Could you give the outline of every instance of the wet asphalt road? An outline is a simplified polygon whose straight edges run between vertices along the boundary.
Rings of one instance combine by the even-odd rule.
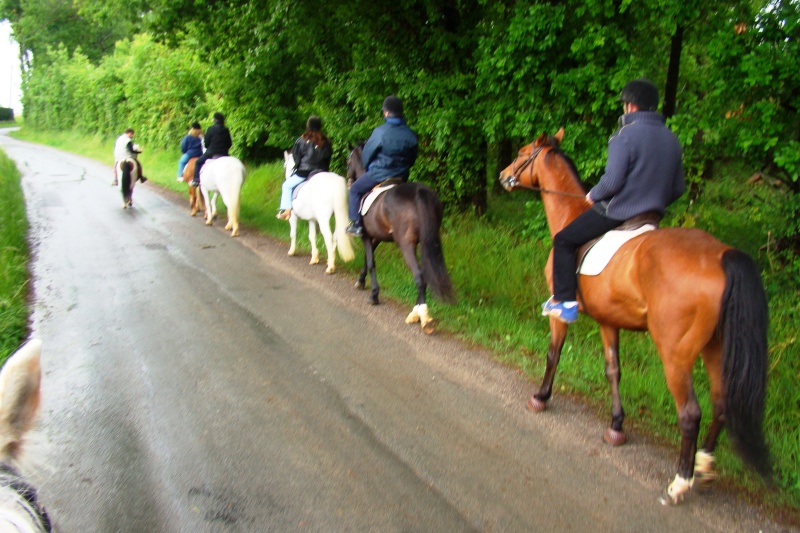
[[[286,258],[287,247],[244,229],[242,238],[232,239],[222,230],[224,219],[211,228],[189,215],[183,200],[148,183],[134,190],[134,209],[124,211],[108,165],[0,136],[0,147],[17,162],[23,176],[33,252],[34,334],[43,340],[44,395],[41,428],[47,465],[32,476],[51,515],[64,532],[318,531],[783,531],[757,510],[720,489],[691,497],[680,509],[662,508],[656,497],[673,474],[678,450],[653,447],[632,433],[627,446],[613,450],[601,442],[604,423],[567,398],[556,396],[546,414],[532,415],[523,409],[532,384],[479,351],[442,336],[428,337],[402,321],[408,308],[367,305],[367,293],[352,290],[352,280],[324,275],[324,265],[307,266],[308,257]]]

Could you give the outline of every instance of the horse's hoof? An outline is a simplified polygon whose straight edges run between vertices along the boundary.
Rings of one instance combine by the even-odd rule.
[[[547,403],[535,397],[535,395],[531,395],[531,396],[527,403],[527,410],[532,412],[539,413],[545,411],[547,407]]]
[[[379,301],[378,298],[370,298],[370,302],[369,300],[370,305],[379,305]]]
[[[616,431],[610,427],[606,429],[604,434],[603,439],[606,443],[612,446],[620,446],[626,443],[626,434],[622,431]]]
[[[316,260],[312,258],[309,262],[309,265],[314,265],[319,264],[319,259],[316,259]]]
[[[359,290],[363,290],[366,288],[364,282],[357,281],[353,287]]]
[[[434,319],[432,319],[427,322],[421,325],[422,329],[422,330],[425,334],[430,335],[434,333],[436,329],[436,322],[438,322]]]
[[[326,274],[334,274],[335,270],[335,267],[328,267],[325,271]]]

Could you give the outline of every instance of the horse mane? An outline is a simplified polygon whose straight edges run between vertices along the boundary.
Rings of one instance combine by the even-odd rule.
[[[551,149],[546,153],[545,158],[548,159],[554,155],[559,156],[566,162],[569,169],[575,179],[584,190],[588,190],[587,186],[582,180],[575,164],[571,157],[563,151],[560,145],[560,141],[554,136],[549,136],[542,146],[549,146]]]

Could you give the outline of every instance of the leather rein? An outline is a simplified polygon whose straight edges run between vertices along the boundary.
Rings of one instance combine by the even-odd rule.
[[[520,181],[516,177],[519,173],[531,165],[542,151],[545,146],[540,146],[534,150],[534,152],[521,163],[519,167],[512,168],[512,174],[507,178],[502,181],[510,188],[520,185]],[[538,192],[577,198],[584,198],[586,195],[565,192],[537,187],[531,186],[530,189]]]

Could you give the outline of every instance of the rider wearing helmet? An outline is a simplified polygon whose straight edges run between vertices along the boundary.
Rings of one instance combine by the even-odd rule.
[[[608,158],[604,173],[599,182],[586,196],[586,201],[591,207],[553,237],[553,296],[542,305],[542,314],[570,324],[578,319],[577,285],[577,250],[583,244],[619,226],[626,220],[647,212],[656,212],[662,216],[667,206],[680,196],[685,188],[680,145],[676,136],[666,127],[664,118],[657,110],[659,99],[658,88],[643,77],[625,84],[620,96],[624,113],[619,120],[619,128],[610,138],[608,144]]]

